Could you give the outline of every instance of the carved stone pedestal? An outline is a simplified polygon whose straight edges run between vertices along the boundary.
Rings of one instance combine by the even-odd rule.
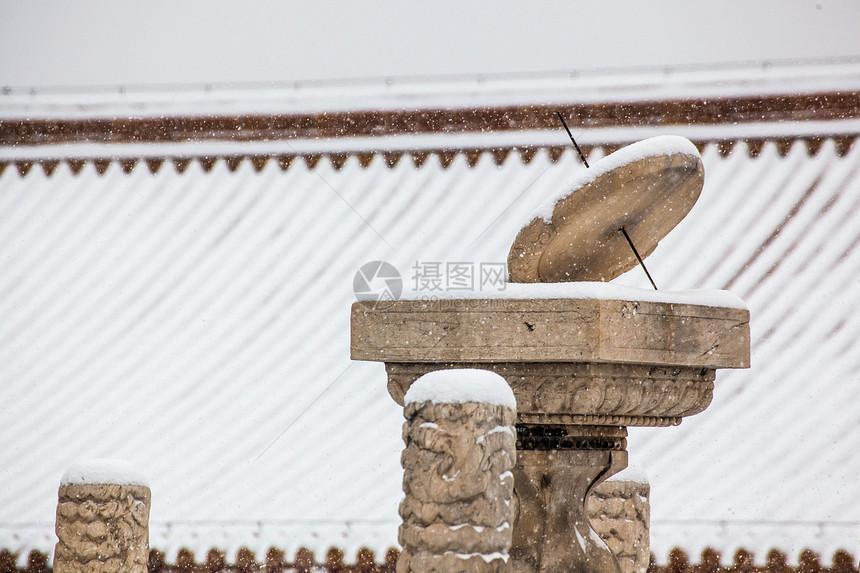
[[[396,301],[379,310],[371,303],[354,303],[352,310],[352,359],[386,362],[389,394],[400,404],[412,383],[426,372],[446,368],[481,368],[499,373],[510,385],[517,400],[517,459],[514,484],[517,508],[510,565],[515,573],[620,572],[618,562],[588,522],[585,512],[585,498],[596,484],[627,466],[626,426],[667,426],[679,424],[682,418],[703,411],[711,402],[715,369],[749,367],[749,313],[746,309],[693,304],[595,299],[539,299]]]

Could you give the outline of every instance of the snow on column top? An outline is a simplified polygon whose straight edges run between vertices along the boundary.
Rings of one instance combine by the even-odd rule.
[[[649,481],[646,473],[641,469],[635,466],[629,466],[622,471],[607,478],[607,481],[633,482],[645,485],[649,485]]]
[[[122,485],[149,486],[149,482],[146,476],[132,465],[122,460],[112,459],[92,459],[77,462],[71,465],[61,479],[61,486],[74,485],[100,485],[109,484]]]
[[[516,400],[510,387],[503,377],[489,370],[463,368],[465,369],[450,369],[433,371],[422,376],[411,385],[404,398],[404,404],[428,402],[439,404],[466,403],[480,403],[504,406],[512,409],[516,409]]]

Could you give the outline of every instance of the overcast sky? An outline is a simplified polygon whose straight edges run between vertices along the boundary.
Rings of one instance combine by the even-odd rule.
[[[214,0],[132,2],[116,0],[0,0],[0,86],[73,86],[196,83],[268,82],[366,77],[554,71],[643,66],[860,56],[860,4],[857,0],[673,1],[516,2],[504,1],[338,2],[334,1]]]

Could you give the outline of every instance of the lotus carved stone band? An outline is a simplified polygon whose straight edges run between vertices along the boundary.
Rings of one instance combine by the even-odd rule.
[[[422,375],[439,369],[478,368],[501,374],[513,390],[517,408],[517,458],[513,473],[517,508],[508,568],[515,573],[620,572],[619,564],[585,517],[584,501],[593,487],[627,465],[626,426],[676,426],[684,416],[700,413],[710,405],[717,368],[749,368],[750,347],[749,312],[740,299],[724,291],[655,292],[592,281],[608,281],[636,265],[638,261],[619,231],[622,226],[645,257],[693,206],[702,189],[704,173],[696,148],[680,137],[660,137],[630,145],[596,163],[566,191],[546,204],[515,238],[508,260],[511,283],[496,297],[484,299],[481,293],[436,301],[399,300],[378,309],[372,302],[355,302],[351,312],[352,359],[385,362],[390,396],[401,405],[411,385]]]

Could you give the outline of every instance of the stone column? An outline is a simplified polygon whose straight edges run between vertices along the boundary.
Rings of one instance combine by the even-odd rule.
[[[151,495],[146,478],[125,463],[115,460],[95,460],[73,466],[64,475],[59,489],[56,522],[56,534],[60,541],[56,544],[53,569],[55,573],[146,573],[149,550],[148,529]]]
[[[607,477],[626,467],[628,454],[624,449],[626,432],[625,428],[561,426],[548,427],[520,425],[515,480],[518,510],[511,553],[512,573],[621,573],[617,560],[607,545],[593,529],[586,513],[585,502],[593,488]]]
[[[403,549],[397,563],[397,573],[501,573],[505,570],[511,544],[515,506],[513,502],[514,470],[516,455],[515,423],[516,419],[515,401],[511,389],[500,375],[487,371],[473,369],[469,370],[439,370],[418,378],[405,397],[404,451],[402,455],[404,499],[400,507],[402,522],[398,538]]]

